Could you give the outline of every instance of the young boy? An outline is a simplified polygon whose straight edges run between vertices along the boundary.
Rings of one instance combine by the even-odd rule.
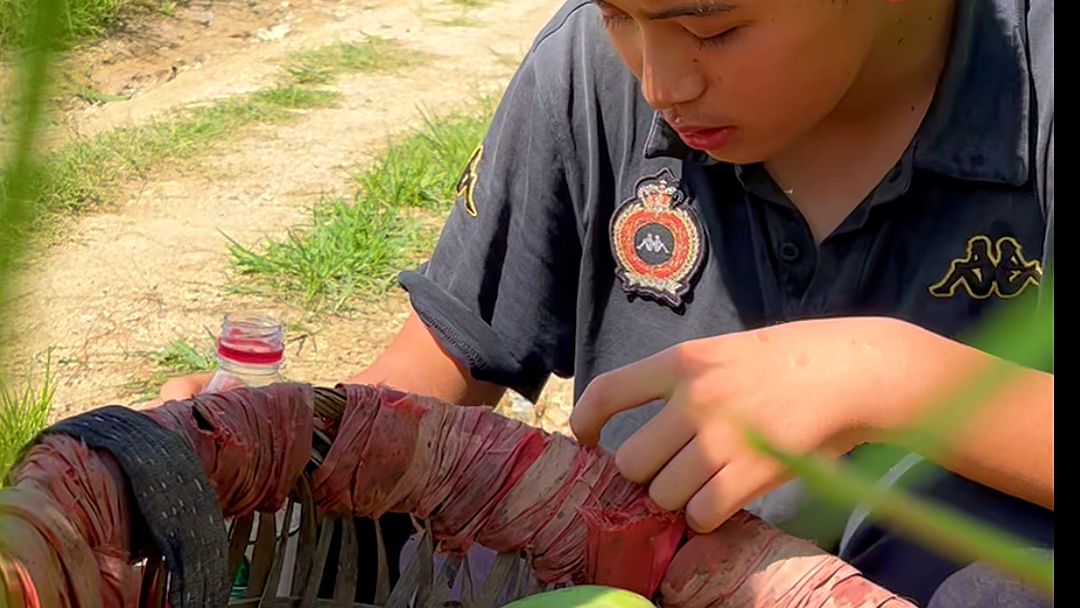
[[[579,440],[615,450],[623,475],[649,485],[653,499],[667,509],[685,508],[691,527],[706,532],[786,480],[782,469],[743,444],[741,430],[748,423],[788,450],[841,455],[917,418],[927,406],[996,359],[955,341],[1005,301],[1037,298],[1051,266],[1053,235],[1053,1],[1035,0],[1030,8],[1012,0],[571,0],[540,34],[510,85],[486,137],[461,177],[458,200],[429,263],[400,277],[414,312],[384,355],[350,381],[386,384],[463,404],[495,403],[507,386],[533,399],[551,373],[575,377],[578,400],[571,423]],[[943,448],[926,456],[943,468],[918,490],[1052,550],[1053,544],[1053,375],[1050,370],[1019,370]],[[983,598],[971,583],[1008,580],[939,557],[884,530],[864,524],[850,530],[840,553],[873,580],[923,605],[1038,605],[1039,598],[1015,586]]]

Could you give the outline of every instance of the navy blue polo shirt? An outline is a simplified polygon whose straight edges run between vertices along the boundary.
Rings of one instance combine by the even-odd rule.
[[[917,135],[894,169],[833,233],[816,246],[804,219],[760,165],[738,166],[715,162],[685,146],[643,99],[638,83],[610,46],[595,7],[585,0],[573,0],[563,7],[538,36],[505,93],[489,131],[461,177],[458,199],[429,262],[399,278],[420,318],[477,379],[498,383],[535,399],[550,374],[575,377],[575,398],[596,375],[645,358],[680,342],[804,318],[865,315],[895,316],[959,341],[996,306],[1038,296],[1053,238],[1053,6],[1039,3],[1026,14],[1011,0],[959,2],[952,51],[935,99]],[[848,545],[862,552],[844,555],[880,583],[921,601],[956,566],[940,559],[931,565],[919,550],[875,529],[865,529]],[[1006,519],[1036,544],[1052,546],[1052,513],[942,472],[928,493],[994,519]],[[613,450],[663,405],[656,403],[615,416],[601,434],[601,445]],[[879,557],[901,555],[921,574],[915,582]]]

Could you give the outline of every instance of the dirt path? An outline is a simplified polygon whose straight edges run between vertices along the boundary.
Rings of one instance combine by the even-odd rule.
[[[419,124],[421,106],[441,113],[470,103],[478,93],[502,90],[537,31],[561,4],[563,0],[513,0],[467,11],[479,23],[473,27],[447,27],[434,20],[453,18],[464,10],[441,1],[393,2],[295,0],[277,5],[234,0],[211,2],[196,0],[170,18],[155,19],[133,35],[119,35],[89,52],[89,72],[97,90],[111,94],[135,94],[130,100],[88,108],[70,116],[74,130],[83,134],[150,118],[173,106],[209,101],[269,85],[278,67],[273,61],[296,49],[361,39],[366,33],[397,39],[436,56],[435,61],[399,74],[345,76],[337,84],[345,98],[338,108],[312,111],[292,125],[259,127],[200,160],[179,166],[148,182],[131,184],[114,210],[82,218],[65,239],[35,260],[20,300],[25,354],[39,358],[51,347],[58,387],[54,417],[132,398],[122,384],[154,371],[145,354],[179,338],[206,343],[205,328],[217,329],[222,313],[256,304],[275,309],[287,321],[300,318],[301,311],[224,294],[227,265],[225,233],[245,244],[267,235],[277,235],[306,217],[307,210],[323,194],[346,194],[349,170],[370,159],[391,134]],[[286,374],[292,379],[317,383],[334,383],[369,362],[401,325],[408,304],[398,293],[377,304],[347,315],[326,315],[305,324],[311,335],[289,347]],[[569,383],[553,382],[542,402],[566,403]]]

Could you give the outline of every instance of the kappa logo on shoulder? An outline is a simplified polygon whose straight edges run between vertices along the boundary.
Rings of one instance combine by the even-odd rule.
[[[458,200],[469,215],[473,217],[477,217],[477,211],[473,196],[473,192],[477,179],[477,170],[483,151],[483,146],[481,143],[474,151],[470,157],[466,167],[456,185],[456,195]]]
[[[993,242],[987,235],[977,235],[969,239],[964,257],[953,260],[946,274],[940,281],[929,287],[930,294],[937,298],[952,298],[961,288],[974,299],[985,299],[995,296],[1006,299],[1018,296],[1030,286],[1038,286],[1042,277],[1042,269],[1039,260],[1028,260],[1024,255],[1022,245],[1012,237],[1002,237]]]

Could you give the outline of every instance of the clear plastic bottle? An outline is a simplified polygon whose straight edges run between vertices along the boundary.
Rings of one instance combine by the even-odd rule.
[[[281,373],[284,356],[284,332],[282,324],[276,317],[268,313],[256,312],[252,313],[232,313],[225,315],[216,347],[218,367],[204,389],[205,393],[219,393],[243,386],[257,387],[285,381]],[[293,520],[290,524],[290,539],[286,547],[285,564],[278,592],[287,594],[291,586],[291,575],[297,552],[297,540],[294,534],[300,523],[299,509],[295,509]],[[237,599],[246,596],[248,577],[247,565],[252,556],[249,546],[245,560],[232,583],[232,598]],[[278,530],[284,525],[285,510],[275,514]],[[252,530],[251,542],[255,539],[257,527]],[[268,516],[260,513],[259,517]]]
[[[256,387],[284,381],[280,369],[284,359],[284,333],[282,323],[269,313],[226,314],[216,348],[218,367],[203,391],[216,393],[243,386]]]

